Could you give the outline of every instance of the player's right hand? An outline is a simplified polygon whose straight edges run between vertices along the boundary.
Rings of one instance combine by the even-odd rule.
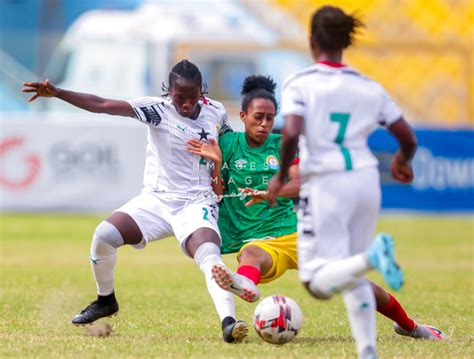
[[[43,83],[39,82],[28,82],[21,84],[27,88],[22,88],[22,92],[31,92],[36,93],[32,97],[28,99],[28,102],[32,102],[39,97],[54,97],[57,95],[58,91],[55,86],[49,83],[47,78]]]
[[[277,195],[281,188],[283,187],[284,183],[281,179],[280,173],[276,173],[272,178],[269,183],[267,187],[268,194],[267,195],[267,199],[272,207],[276,205],[276,201]]]
[[[407,161],[402,159],[398,152],[397,152],[393,158],[391,162],[391,171],[393,178],[403,183],[407,184],[411,182],[414,177],[413,170],[410,163]]]

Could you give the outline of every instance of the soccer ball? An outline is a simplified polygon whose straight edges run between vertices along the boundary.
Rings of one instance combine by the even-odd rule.
[[[297,303],[290,298],[280,295],[276,295],[267,297],[260,302],[255,309],[253,321],[254,327],[259,336],[264,340],[273,344],[284,344],[290,341],[296,336],[302,325],[303,319],[302,313]]]

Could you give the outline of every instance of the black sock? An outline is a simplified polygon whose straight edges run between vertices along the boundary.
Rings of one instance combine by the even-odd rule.
[[[227,316],[229,317],[225,317],[222,321],[222,328],[223,328],[227,326],[236,322],[236,321],[233,317]]]
[[[115,294],[113,291],[111,294],[104,296],[98,295],[98,299],[97,297],[98,303],[100,305],[108,305],[112,304],[116,302]]]

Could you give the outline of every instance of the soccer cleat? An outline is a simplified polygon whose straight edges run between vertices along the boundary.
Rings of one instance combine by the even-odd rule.
[[[392,236],[385,233],[381,233],[376,236],[369,249],[368,254],[368,259],[373,268],[376,268],[382,275],[386,283],[393,289],[397,291],[403,286],[403,272],[395,260],[394,253],[394,246]]]
[[[223,338],[226,343],[238,343],[242,341],[248,334],[249,329],[248,325],[245,321],[239,320],[222,327]]]
[[[101,318],[114,316],[119,310],[119,306],[117,301],[113,302],[112,304],[104,305],[99,304],[97,300],[92,302],[84,309],[72,319],[72,324],[79,326],[82,325],[87,325],[92,323]]]
[[[219,263],[212,266],[212,276],[220,288],[233,293],[241,298],[246,301],[250,302],[254,302],[258,300],[260,296],[259,290],[253,281],[252,281],[246,277],[236,273],[234,273],[228,269],[225,265]]]
[[[397,334],[405,336],[409,336],[416,339],[435,340],[441,340],[446,339],[445,334],[440,330],[432,326],[415,323],[415,328],[410,332],[407,331],[394,322],[393,325],[394,329]]]

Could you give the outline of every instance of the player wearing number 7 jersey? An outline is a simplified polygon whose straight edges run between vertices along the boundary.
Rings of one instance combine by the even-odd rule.
[[[385,126],[398,140],[400,147],[393,159],[391,168],[394,178],[405,183],[411,182],[413,175],[410,161],[415,152],[416,140],[412,130],[403,118],[400,110],[381,86],[350,67],[342,63],[343,50],[352,44],[354,35],[363,24],[355,17],[346,14],[339,8],[324,6],[314,13],[311,23],[311,50],[316,63],[291,77],[283,86],[282,99],[282,112],[285,117],[285,124],[281,150],[282,163],[280,172],[273,177],[268,187],[270,203],[274,201],[288,174],[288,170],[299,143],[301,164],[299,169],[304,181],[300,190],[300,201],[297,250],[300,279],[316,298],[327,299],[340,292],[344,299],[357,349],[360,358],[376,358],[375,301],[369,282],[363,275],[372,268],[378,269],[391,287],[397,291],[403,284],[403,274],[394,259],[392,238],[387,235],[379,236],[371,243],[380,205],[380,185],[376,159],[367,145],[368,135],[379,125]]]

